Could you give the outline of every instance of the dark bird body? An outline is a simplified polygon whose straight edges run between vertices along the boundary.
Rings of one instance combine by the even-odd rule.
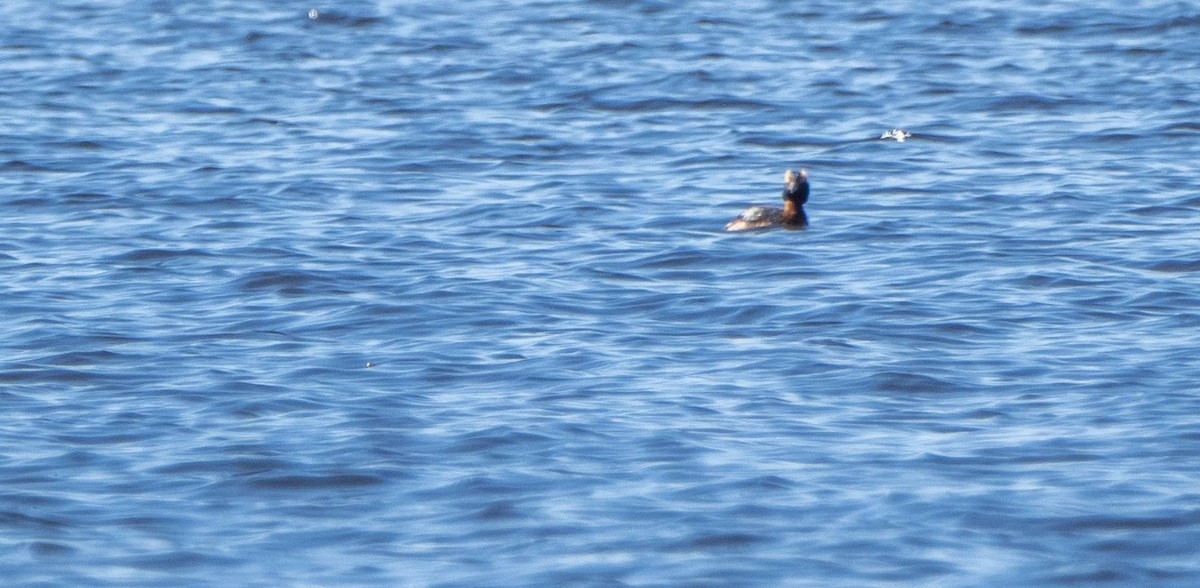
[[[747,209],[725,227],[725,231],[740,231],[778,227],[789,228],[804,228],[808,223],[803,206],[808,200],[809,186],[807,180],[808,175],[806,169],[795,172],[789,169],[785,174],[785,187],[783,191],[784,208],[761,206],[755,206]]]

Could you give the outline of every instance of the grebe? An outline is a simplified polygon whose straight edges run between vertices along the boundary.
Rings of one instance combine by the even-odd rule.
[[[807,202],[809,191],[807,170],[801,169],[798,173],[788,169],[785,174],[785,188],[783,192],[784,208],[756,206],[747,209],[725,227],[725,231],[739,231],[777,227],[792,228],[804,228],[807,224],[807,218],[802,206]]]

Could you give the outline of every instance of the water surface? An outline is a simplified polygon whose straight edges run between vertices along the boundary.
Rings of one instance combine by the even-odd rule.
[[[802,586],[1121,585],[1191,586],[1200,582],[1200,423],[1200,254],[1197,250],[1200,142],[1200,10],[1181,2],[1102,2],[1083,9],[986,0],[930,3],[568,1],[564,2],[344,2],[330,7],[266,2],[16,2],[0,31],[0,268],[6,277],[0,299],[0,571],[17,586],[790,585]],[[745,205],[776,203],[787,167],[810,170],[809,230],[730,235],[719,229]],[[893,127],[914,133],[903,144],[878,138]]]

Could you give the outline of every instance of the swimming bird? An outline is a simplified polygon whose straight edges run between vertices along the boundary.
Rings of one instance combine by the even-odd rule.
[[[726,225],[725,231],[739,231],[779,227],[796,229],[807,226],[807,219],[803,207],[808,199],[809,190],[807,170],[801,169],[798,173],[790,169],[785,172],[785,186],[783,193],[784,207],[780,209],[775,207],[755,206],[747,209]]]

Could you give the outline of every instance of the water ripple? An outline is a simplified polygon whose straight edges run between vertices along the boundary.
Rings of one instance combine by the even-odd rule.
[[[226,576],[246,585],[704,584],[951,585],[1110,583],[1189,586],[1200,579],[1187,547],[1196,543],[1197,368],[1196,141],[1194,7],[1170,2],[1068,6],[977,1],[942,6],[610,1],[451,4],[346,2],[334,7],[215,2],[185,9],[149,0],[90,5],[17,1],[0,38],[0,185],[0,263],[4,276],[0,394],[11,416],[0,430],[0,521],[4,577],[16,585],[209,585]],[[720,229],[745,206],[778,203],[783,169],[810,170],[809,229],[732,235]],[[893,127],[913,133],[904,143],[878,138]]]

